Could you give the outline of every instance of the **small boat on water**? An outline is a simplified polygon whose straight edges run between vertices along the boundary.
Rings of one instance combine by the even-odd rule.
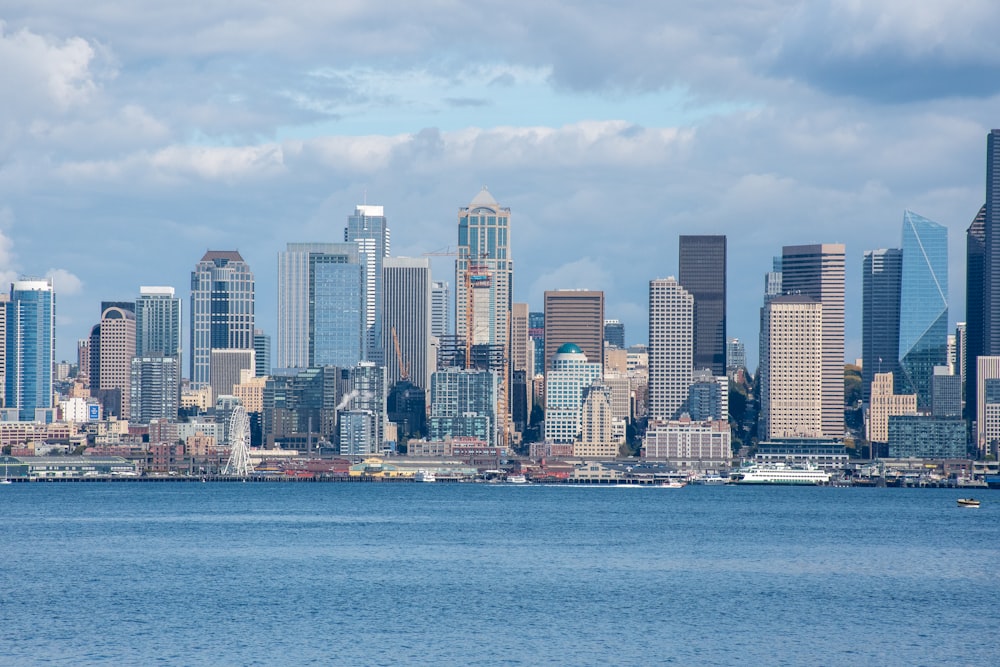
[[[657,487],[662,488],[682,488],[686,486],[686,482],[684,482],[677,480],[668,480],[656,484]]]
[[[425,483],[431,483],[436,482],[436,477],[435,473],[430,471],[424,470],[420,470],[415,474],[414,478],[416,482]]]
[[[511,475],[508,475],[506,481],[511,484],[527,484],[528,481],[525,475],[521,474],[515,474]]]
[[[958,506],[963,507],[973,507],[977,508],[980,507],[981,501],[973,498],[961,498],[957,500]]]

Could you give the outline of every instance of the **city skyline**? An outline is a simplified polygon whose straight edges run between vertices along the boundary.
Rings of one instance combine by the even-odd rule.
[[[237,248],[262,277],[287,242],[337,240],[344,214],[361,201],[383,205],[393,224],[393,253],[412,257],[453,243],[454,209],[485,183],[515,214],[517,229],[512,248],[520,269],[511,300],[537,306],[545,288],[582,288],[605,290],[607,310],[637,340],[645,326],[645,283],[673,271],[678,234],[726,234],[729,238],[729,334],[747,342],[750,365],[756,365],[757,279],[777,247],[823,239],[848,246],[847,301],[860,302],[860,251],[894,244],[900,210],[912,209],[949,227],[951,304],[963,303],[962,256],[956,237],[983,203],[983,137],[996,122],[996,60],[991,50],[968,46],[987,42],[1000,9],[986,4],[955,8],[874,3],[848,7],[777,3],[719,13],[703,6],[562,6],[524,14],[523,25],[492,50],[454,27],[484,10],[459,3],[453,11],[395,12],[368,5],[336,11],[302,5],[216,7],[201,13],[165,6],[156,22],[133,6],[106,13],[55,4],[10,7],[0,36],[3,82],[19,99],[3,110],[5,167],[0,183],[0,267],[6,276],[51,274],[62,297],[58,328],[59,358],[66,358],[103,298],[130,299],[139,284],[169,284],[182,291],[191,258],[208,248]],[[274,285],[262,285],[258,300],[261,328],[273,332],[277,297]],[[847,312],[848,358],[860,354],[860,315]],[[330,39],[356,47],[329,50]]]

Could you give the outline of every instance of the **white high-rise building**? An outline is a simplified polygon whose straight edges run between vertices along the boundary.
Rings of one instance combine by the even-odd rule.
[[[362,204],[356,206],[354,213],[348,219],[348,224],[344,232],[344,241],[357,243],[365,271],[364,319],[366,344],[365,359],[381,363],[382,345],[382,328],[381,324],[383,291],[382,280],[383,258],[390,256],[390,234],[383,206]]]
[[[824,438],[823,403],[823,305],[811,297],[800,295],[786,295],[772,298],[764,305],[761,320],[762,355],[760,361],[760,384],[761,410],[759,427],[761,439],[798,437],[803,438]]]
[[[651,421],[665,421],[676,418],[685,407],[692,375],[693,353],[693,318],[694,298],[672,277],[650,281],[649,289],[648,414]]]
[[[432,303],[431,332],[434,337],[440,338],[451,334],[450,317],[449,284],[445,281],[434,281],[432,284]]]
[[[553,356],[551,365],[546,375],[546,397],[544,434],[546,442],[555,443],[574,443],[580,434],[582,426],[582,409],[586,389],[601,378],[602,368],[601,363],[590,363],[580,347],[573,343],[564,343]]]
[[[980,356],[976,358],[977,364],[976,378],[978,385],[976,396],[978,405],[976,413],[978,417],[976,424],[977,445],[981,455],[986,455],[1000,440],[1000,356]]]

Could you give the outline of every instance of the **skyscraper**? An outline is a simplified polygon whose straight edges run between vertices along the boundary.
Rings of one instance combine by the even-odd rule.
[[[6,332],[5,351],[6,355],[5,408],[17,410],[17,419],[21,421],[35,420],[35,409],[52,407],[52,378],[55,344],[55,296],[51,279],[26,279],[12,282],[9,301],[4,304],[6,308]]]
[[[604,321],[604,340],[607,345],[620,349],[625,349],[625,332],[623,323],[616,319],[609,319]]]
[[[431,271],[429,259],[423,258],[398,258],[388,257],[383,260],[383,313],[380,319],[383,324],[383,357],[385,361],[387,386],[390,388],[405,377],[421,389],[429,389],[430,374],[433,370],[431,356]]]
[[[899,361],[902,372],[902,393],[913,393],[917,394],[918,410],[931,409],[931,381],[935,366],[947,365],[948,308],[947,229],[941,225],[907,210],[904,215],[899,331]]]
[[[364,359],[382,363],[382,301],[383,297],[382,274],[383,259],[390,255],[390,232],[384,212],[384,207],[363,204],[356,206],[354,213],[348,218],[348,223],[344,231],[344,241],[357,243],[361,262],[365,268],[364,318],[365,340]]]
[[[978,367],[976,359],[985,354],[984,341],[984,278],[986,206],[984,204],[966,231],[966,343],[963,350],[965,369],[965,394],[966,416],[968,420],[973,421],[977,419],[979,403],[977,399],[979,384],[977,380]]]
[[[153,352],[133,357],[130,363],[130,411],[128,417],[132,422],[146,424],[155,419],[165,419],[173,422],[177,419],[179,403],[180,361],[178,356],[166,356],[159,352]]]
[[[984,247],[982,305],[983,321],[983,355],[1000,355],[1000,129],[992,129],[987,137],[987,173],[984,230]]]
[[[695,369],[710,369],[715,376],[725,375],[726,368],[726,235],[680,235],[679,240],[679,269],[678,280],[681,286],[694,297],[694,334],[693,363]]]
[[[120,419],[128,419],[130,415],[131,377],[132,358],[136,355],[136,326],[134,304],[118,304],[105,307],[101,314],[99,354],[100,360],[99,384],[105,415],[112,415]]]
[[[784,246],[782,256],[782,289],[785,294],[800,294],[811,297],[822,304],[823,397],[822,402],[823,425],[822,438],[841,438],[844,434],[844,311],[845,289],[845,246],[841,244],[817,244],[800,246]]]
[[[561,443],[573,443],[581,431],[582,408],[586,389],[601,378],[602,368],[600,364],[591,362],[581,348],[571,342],[566,342],[556,350],[546,374],[546,399],[544,433],[546,442]]]
[[[468,206],[460,208],[458,214],[458,257],[456,261],[456,333],[460,340],[467,340],[467,333],[471,333],[471,345],[489,345],[503,348],[507,346],[508,315],[511,308],[513,263],[510,253],[510,209],[501,207],[484,186]]]
[[[685,405],[692,376],[693,352],[693,319],[694,297],[678,284],[674,277],[650,280],[649,293],[649,328],[648,415],[651,421],[665,421],[676,418]]]
[[[451,333],[450,316],[449,284],[445,281],[433,281],[432,286],[432,328],[431,332],[434,337],[441,338]]]
[[[134,307],[136,332],[136,355],[143,356],[159,353],[165,356],[181,357],[181,300],[175,297],[174,287],[162,286],[142,286]]]
[[[863,401],[869,402],[871,395],[871,385],[877,373],[891,373],[898,376],[900,309],[900,301],[903,255],[902,249],[878,249],[864,252],[863,263],[862,365],[862,380]]]
[[[545,374],[550,370],[553,357],[561,346],[567,343],[575,344],[583,351],[589,362],[597,364],[603,368],[604,358],[604,291],[580,290],[556,290],[544,292],[544,304]]]
[[[823,305],[815,299],[802,294],[790,294],[772,298],[763,307],[761,339],[764,343],[760,364],[760,405],[759,437],[763,439],[782,438],[817,438],[825,436],[823,418],[823,368],[824,352],[822,344],[823,328]]]
[[[253,347],[255,354],[255,377],[264,377],[270,375],[271,371],[271,337],[262,330],[255,328],[254,335],[254,343]]]
[[[252,349],[254,329],[254,275],[238,251],[207,251],[197,264],[191,275],[191,382],[197,385],[208,385],[211,380],[211,350],[216,349]]]
[[[351,367],[364,359],[366,354],[365,300],[366,296],[364,260],[355,242],[339,243],[290,243],[278,257],[278,296],[277,367],[282,369],[327,366]]]

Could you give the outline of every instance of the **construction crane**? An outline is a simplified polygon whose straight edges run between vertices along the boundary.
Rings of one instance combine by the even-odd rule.
[[[400,381],[407,381],[409,378],[409,365],[404,363],[402,352],[395,326],[391,326],[391,332],[400,374]]]

